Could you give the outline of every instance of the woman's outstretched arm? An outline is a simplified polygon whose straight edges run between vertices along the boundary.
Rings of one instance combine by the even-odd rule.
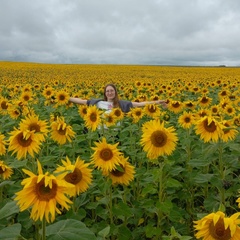
[[[134,108],[135,107],[142,107],[148,104],[161,104],[165,109],[167,106],[167,101],[165,100],[157,100],[155,101],[150,101],[136,102],[132,102]]]
[[[87,100],[78,98],[70,97],[69,100],[69,102],[77,104],[86,105],[87,104]]]

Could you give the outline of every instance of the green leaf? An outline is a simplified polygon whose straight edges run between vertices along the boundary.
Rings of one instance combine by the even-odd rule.
[[[167,181],[166,185],[169,187],[177,188],[182,187],[182,185],[178,180],[171,178],[170,177]]]
[[[196,159],[192,159],[189,161],[189,165],[193,167],[201,167],[210,165],[211,162],[212,161],[207,158],[198,158]]]
[[[4,219],[11,215],[15,213],[18,213],[19,211],[19,210],[18,206],[17,206],[15,201],[10,201],[12,202],[8,202],[4,207],[0,209],[0,219]]]
[[[13,185],[14,183],[14,181],[6,181],[8,180],[4,181],[0,183],[0,187],[2,187],[6,185]]]
[[[106,238],[110,231],[110,226],[109,225],[103,229],[99,232],[98,231],[98,235],[104,238]]]
[[[194,182],[197,183],[202,183],[209,182],[214,175],[215,174],[200,174],[202,173],[198,174],[194,177]]]
[[[114,215],[118,216],[122,216],[129,217],[132,215],[131,208],[126,204],[122,202],[120,202],[116,205],[114,205],[113,210]]]
[[[20,237],[21,228],[21,224],[17,223],[18,224],[14,224],[4,228],[1,230],[0,231],[0,240],[13,240],[20,239],[17,237]]]
[[[88,228],[87,228],[85,224],[80,221],[70,219],[66,220],[62,220],[55,223],[46,227],[46,235],[48,240],[89,240],[89,239],[93,240],[97,239],[93,232]]]

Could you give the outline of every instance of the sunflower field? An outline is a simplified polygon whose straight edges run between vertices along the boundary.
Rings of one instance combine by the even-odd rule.
[[[47,240],[90,240],[112,239],[120,240],[145,239],[176,240],[203,239],[240,240],[240,133],[240,67],[195,67],[111,65],[49,64],[0,62],[0,239],[17,240],[29,239]],[[154,104],[148,104],[144,107],[132,108],[130,112],[125,114],[119,108],[115,108],[110,114],[106,114],[95,106],[79,105],[68,102],[70,96],[85,99],[102,98],[104,85],[113,82],[117,87],[120,99],[136,102],[166,99],[167,108]]]

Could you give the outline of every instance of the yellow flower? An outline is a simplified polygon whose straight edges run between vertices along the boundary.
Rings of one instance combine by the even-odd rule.
[[[0,156],[5,154],[6,152],[6,146],[7,142],[3,139],[5,139],[5,136],[2,134],[0,134]]]
[[[103,175],[107,176],[112,180],[112,184],[114,185],[118,184],[129,185],[130,183],[134,178],[135,171],[133,166],[128,162],[128,158],[124,158],[124,157],[122,154],[120,157],[121,164],[117,165],[116,169],[114,169],[110,171],[103,171]]]
[[[33,157],[34,157],[34,153],[38,153],[40,149],[41,140],[39,137],[39,135],[35,134],[34,131],[24,130],[20,130],[16,129],[9,134],[11,135],[9,138],[9,146],[8,150],[11,151],[13,151],[12,155],[15,153],[17,153],[17,157],[19,161],[22,158],[26,158],[26,155],[29,154]]]
[[[199,134],[201,139],[205,142],[208,142],[212,140],[212,141],[217,142],[222,134],[223,134],[223,129],[222,131],[223,126],[214,118],[210,116],[206,116],[197,121],[195,128],[196,132],[196,134]]]
[[[75,136],[75,132],[73,131],[71,126],[66,124],[63,117],[57,117],[57,120],[52,122],[51,125],[52,130],[51,132],[51,136],[53,140],[57,142],[61,145],[65,144],[67,141],[71,142],[73,137]]]
[[[78,107],[78,112],[80,116],[84,119],[85,115],[86,117],[88,106],[86,105],[81,105],[79,106]]]
[[[178,118],[178,122],[181,126],[182,127],[185,129],[186,129],[190,128],[193,124],[195,119],[193,114],[191,113],[185,112]]]
[[[221,135],[221,139],[225,142],[227,142],[231,140],[234,140],[236,137],[238,133],[238,131],[234,125],[233,126],[232,121],[228,120],[224,120],[222,123],[224,127],[223,130],[223,134]]]
[[[2,161],[0,161],[0,177],[4,178],[2,179],[4,180],[9,179],[13,173],[13,172],[12,168],[7,165]]]
[[[88,188],[92,181],[92,169],[88,168],[90,164],[86,163],[78,157],[77,158],[74,164],[72,164],[68,157],[66,157],[66,161],[62,160],[62,162],[63,166],[58,166],[54,173],[55,173],[59,174],[59,178],[64,180],[74,185],[75,186],[75,190],[73,194],[73,196],[79,195],[80,193],[85,192]]]
[[[137,123],[144,115],[144,112],[142,108],[138,107],[134,108],[133,108],[128,112],[127,116],[131,117],[133,119],[133,123]]]
[[[20,130],[28,130],[33,131],[38,134],[41,141],[44,141],[47,134],[48,130],[47,122],[42,120],[39,120],[39,117],[36,115],[30,115],[24,119],[22,119],[19,126]]]
[[[87,113],[84,118],[86,127],[89,129],[92,129],[90,130],[95,131],[101,122],[101,117],[102,111],[98,109],[96,105],[92,105],[94,106],[89,106],[87,110]]]
[[[16,193],[15,200],[19,206],[21,212],[31,207],[31,213],[30,217],[36,222],[39,218],[42,222],[44,216],[47,222],[54,222],[56,213],[61,214],[59,207],[64,208],[68,210],[72,201],[67,198],[66,194],[70,194],[74,189],[74,185],[68,183],[64,180],[60,180],[52,174],[50,175],[47,171],[44,175],[41,165],[39,161],[37,161],[38,165],[38,175],[36,175],[29,170],[23,169],[24,173],[26,173],[29,177],[24,179],[21,184],[24,186],[22,190]]]
[[[112,109],[112,113],[116,118],[118,120],[122,120],[124,117],[124,112],[120,109],[122,108],[114,108]]]
[[[218,212],[210,214],[197,221],[194,221],[194,227],[197,232],[196,231],[195,236],[197,239],[208,240],[239,240],[240,238],[240,229],[238,225],[240,224],[240,220],[238,218],[240,214],[239,212],[234,214],[230,217],[225,217],[224,213],[220,211],[218,211]]]
[[[110,171],[117,168],[116,167],[120,162],[121,164],[120,157],[120,153],[117,147],[119,143],[117,143],[113,145],[106,142],[106,138],[104,138],[103,137],[102,142],[95,142],[96,147],[93,147],[91,148],[95,151],[94,152],[91,157],[93,163],[95,167],[104,171]]]
[[[56,99],[55,99],[57,106],[60,105],[64,105],[68,104],[69,96],[69,95],[65,90],[61,90],[57,92],[56,95]]]
[[[165,155],[170,155],[175,149],[178,138],[173,127],[165,128],[164,126],[164,122],[160,123],[160,121],[158,120],[152,120],[143,124],[142,129],[143,133],[140,142],[143,147],[143,151],[147,152],[147,157],[150,159],[155,159],[159,156]]]
[[[148,104],[146,105],[145,105],[144,109],[144,113],[148,116],[152,118],[159,118],[160,114],[161,114],[160,109],[158,106],[159,105],[153,104]]]
[[[172,101],[174,100],[170,101],[170,103],[168,103],[168,109],[173,112],[177,114],[177,113],[181,112],[184,106],[182,102],[178,101]]]

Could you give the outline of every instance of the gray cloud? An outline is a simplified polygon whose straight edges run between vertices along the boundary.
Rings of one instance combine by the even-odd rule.
[[[240,66],[240,49],[239,45],[240,39],[240,2],[236,0],[225,1],[221,0],[136,0],[104,0],[100,1],[92,0],[43,0],[39,1],[23,0],[19,1],[9,0],[2,0],[0,11],[0,60],[23,61],[53,63],[92,63],[143,64],[188,65],[217,65]]]

